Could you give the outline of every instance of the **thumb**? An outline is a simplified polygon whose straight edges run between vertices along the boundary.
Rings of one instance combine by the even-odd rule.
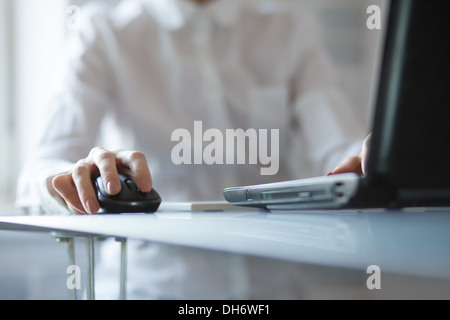
[[[348,173],[352,172],[353,173],[362,174],[361,157],[362,156],[353,156],[347,158],[330,173],[327,175],[331,175],[344,173]]]

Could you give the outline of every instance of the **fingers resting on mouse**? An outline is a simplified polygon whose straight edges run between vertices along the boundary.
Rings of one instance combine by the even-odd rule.
[[[82,213],[93,214],[99,212],[100,206],[92,182],[93,178],[101,175],[107,193],[111,195],[115,195],[119,193],[121,189],[121,183],[119,177],[119,172],[128,174],[133,176],[138,187],[143,192],[150,192],[152,189],[152,180],[151,175],[145,155],[141,152],[124,150],[114,151],[110,151],[99,147],[92,149],[87,157],[78,161],[70,172],[58,175],[53,178],[51,185],[59,196],[65,201],[69,209],[76,213]]]

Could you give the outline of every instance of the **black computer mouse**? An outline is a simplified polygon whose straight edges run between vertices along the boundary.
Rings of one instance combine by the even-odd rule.
[[[121,183],[121,190],[119,194],[112,196],[107,193],[101,176],[98,177],[93,180],[93,185],[97,195],[100,206],[99,213],[112,213],[116,214],[123,213],[153,213],[157,211],[161,203],[162,199],[155,189],[147,193],[144,193],[139,190],[133,178],[128,175],[120,173],[119,176]]]

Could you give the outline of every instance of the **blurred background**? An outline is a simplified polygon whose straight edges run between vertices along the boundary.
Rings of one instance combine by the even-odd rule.
[[[69,30],[68,23],[74,16],[74,12],[68,9],[73,5],[81,6],[91,0],[0,0],[0,151],[0,215],[11,215],[17,213],[13,207],[17,176],[24,162],[33,150],[42,116],[58,84],[59,65],[65,38]],[[379,5],[385,13],[388,2],[383,0],[275,0],[292,2],[298,5],[298,10],[311,10],[311,14],[315,15],[320,24],[326,45],[333,60],[341,88],[350,100],[360,121],[370,128],[374,87],[378,67],[377,60],[382,38],[382,30],[369,30],[365,24],[369,16],[366,11],[370,5]],[[67,263],[66,246],[56,243],[55,239],[46,234],[25,234],[2,231],[0,235],[0,299],[68,299],[68,292],[65,285],[67,277],[66,271]],[[115,5],[120,0],[102,0],[111,5]]]

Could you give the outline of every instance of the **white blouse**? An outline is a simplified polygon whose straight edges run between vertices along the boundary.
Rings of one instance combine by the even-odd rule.
[[[74,162],[87,156],[92,147],[101,146],[111,149],[121,148],[141,151],[147,156],[155,187],[165,201],[198,200],[222,200],[223,187],[308,177],[328,173],[347,156],[359,154],[364,132],[363,126],[356,121],[350,105],[336,87],[330,63],[320,41],[320,36],[310,15],[286,3],[274,1],[217,0],[205,6],[198,6],[187,0],[134,0],[124,2],[113,8],[93,4],[83,7],[81,28],[70,37],[64,80],[48,116],[48,121],[37,149],[20,176],[17,204],[31,212],[60,214],[66,212],[57,206],[44,187],[47,177],[69,170]],[[130,248],[129,278],[130,298],[241,297],[253,296],[253,285],[246,285],[245,289],[227,288],[233,283],[240,283],[245,270],[260,269],[257,277],[265,278],[264,267],[251,264],[253,259],[218,253],[207,253],[155,244],[137,244],[135,258]],[[280,135],[270,143],[277,143],[279,162],[275,175],[261,175],[262,162],[251,163],[248,153],[242,164],[193,164],[176,164],[172,152],[177,143],[171,138],[178,128],[195,134],[194,121],[201,122],[204,134],[210,128],[222,133],[232,129],[277,131]],[[193,148],[205,148],[210,142],[191,143]],[[98,278],[97,284],[110,273],[103,272]],[[278,279],[277,284],[291,281]],[[239,280],[230,282],[239,273]],[[284,276],[278,271],[275,278]]]

